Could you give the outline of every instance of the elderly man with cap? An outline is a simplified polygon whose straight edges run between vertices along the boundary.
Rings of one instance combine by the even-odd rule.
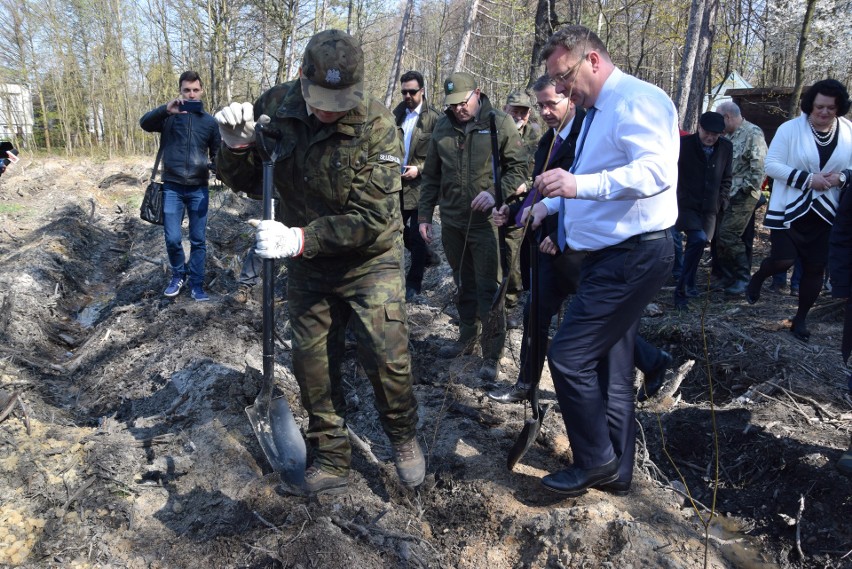
[[[681,138],[678,165],[678,183],[677,188],[678,216],[675,228],[686,233],[686,244],[682,272],[674,293],[675,306],[680,309],[688,308],[688,298],[698,296],[695,284],[697,269],[705,247],[712,238],[718,213],[722,207],[722,200],[731,192],[733,147],[729,140],[720,137],[725,129],[724,116],[715,112],[707,112],[700,116],[698,132]]]
[[[509,94],[506,104],[503,109],[514,121],[527,153],[527,180],[515,190],[515,195],[509,198],[508,202],[521,201],[532,184],[532,174],[535,163],[535,156],[541,136],[541,128],[537,123],[531,120],[531,105],[529,96],[518,89]],[[521,247],[522,228],[510,223],[504,232],[509,268],[506,298],[507,318],[507,328],[517,328],[521,327],[521,322],[512,309],[516,306],[525,284],[522,276],[520,258],[525,252]]]
[[[473,76],[464,72],[455,72],[444,81],[445,104],[449,107],[435,125],[422,174],[421,197],[418,209],[421,234],[428,244],[433,240],[432,218],[435,207],[440,205],[442,242],[447,260],[453,270],[458,292],[457,304],[460,331],[458,342],[441,348],[440,356],[449,357],[471,352],[483,323],[481,343],[483,360],[479,373],[481,379],[492,380],[496,377],[505,339],[505,318],[489,319],[492,303],[499,286],[501,275],[497,230],[490,215],[495,201],[492,173],[492,156],[489,117],[491,112],[495,112],[502,178],[502,191],[505,200],[526,180],[527,157],[512,118],[501,111],[493,108],[487,96],[480,91]]]
[[[400,208],[400,173],[403,151],[392,115],[381,103],[365,94],[363,53],[357,40],[340,30],[326,30],[313,36],[305,49],[299,79],[270,88],[254,103],[232,103],[216,114],[224,144],[219,155],[219,172],[224,182],[234,190],[255,194],[262,181],[262,161],[254,134],[255,120],[271,118],[270,126],[280,132],[283,149],[274,166],[274,185],[278,195],[274,220],[260,222],[255,253],[264,258],[285,258],[288,272],[287,295],[292,333],[292,366],[309,419],[306,433],[313,460],[305,473],[305,491],[314,494],[347,485],[352,452],[344,416],[345,407],[341,367],[344,361],[345,329],[350,320],[358,340],[361,363],[373,387],[380,421],[393,447],[396,468],[402,482],[412,488],[424,481],[425,461],[416,437],[417,404],[413,394],[402,273],[402,224]]]

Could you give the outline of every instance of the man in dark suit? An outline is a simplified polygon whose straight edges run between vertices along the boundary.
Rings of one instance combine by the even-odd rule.
[[[567,296],[575,291],[579,270],[579,258],[577,253],[571,252],[560,253],[555,244],[557,240],[557,214],[548,218],[536,235],[528,234],[525,239],[535,239],[540,242],[538,257],[539,276],[538,309],[538,351],[536,365],[539,375],[543,366],[548,340],[548,332],[551,320]],[[536,109],[549,128],[540,140],[536,151],[532,179],[546,169],[557,167],[568,170],[573,162],[576,148],[576,142],[585,113],[584,109],[577,109],[569,99],[557,93],[545,74],[536,81],[533,88],[537,102]],[[527,338],[531,331],[524,324],[519,378],[515,385],[488,393],[489,398],[502,402],[518,402],[526,399],[532,378],[525,378],[526,362],[528,357]],[[495,223],[501,225],[507,221],[520,226],[519,220],[522,209],[541,199],[540,195],[530,189],[524,198],[494,214]],[[522,257],[522,274],[529,274],[529,259]],[[524,321],[528,320],[530,306],[529,297],[524,308]],[[526,251],[527,247],[523,245],[521,251]]]
[[[678,217],[675,228],[686,233],[686,245],[682,272],[674,293],[674,302],[677,309],[688,308],[688,299],[700,295],[694,286],[699,263],[706,245],[713,237],[718,212],[723,208],[723,201],[730,193],[732,174],[733,146],[729,140],[720,137],[725,128],[724,116],[715,112],[706,112],[700,117],[698,132],[681,138],[678,165],[678,185],[677,189]]]

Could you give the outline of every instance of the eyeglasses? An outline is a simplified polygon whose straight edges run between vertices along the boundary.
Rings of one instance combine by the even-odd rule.
[[[460,107],[466,107],[468,103],[472,97],[475,93],[475,91],[471,91],[471,92],[467,98],[464,101],[457,103],[447,105],[452,108]]]
[[[554,87],[562,83],[570,83],[574,81],[574,76],[583,62],[586,58],[588,54],[584,53],[580,59],[565,72],[552,77],[549,80],[549,84]]]
[[[537,103],[534,107],[537,112],[541,112],[546,109],[552,111],[556,109],[562,103],[568,99],[563,98],[557,101],[547,101],[543,103]]]
[[[419,92],[422,91],[422,88],[418,89],[403,89],[402,88],[401,93],[404,97],[406,95],[413,96]]]

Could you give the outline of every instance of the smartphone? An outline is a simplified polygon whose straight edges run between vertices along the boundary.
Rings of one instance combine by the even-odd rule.
[[[203,111],[203,105],[202,101],[196,100],[184,100],[181,106],[181,110],[187,112],[199,112],[199,113]]]

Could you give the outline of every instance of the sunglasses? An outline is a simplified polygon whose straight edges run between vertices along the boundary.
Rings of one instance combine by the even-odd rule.
[[[404,97],[406,95],[413,96],[422,90],[422,88],[418,89],[403,89],[402,88],[401,93]]]

